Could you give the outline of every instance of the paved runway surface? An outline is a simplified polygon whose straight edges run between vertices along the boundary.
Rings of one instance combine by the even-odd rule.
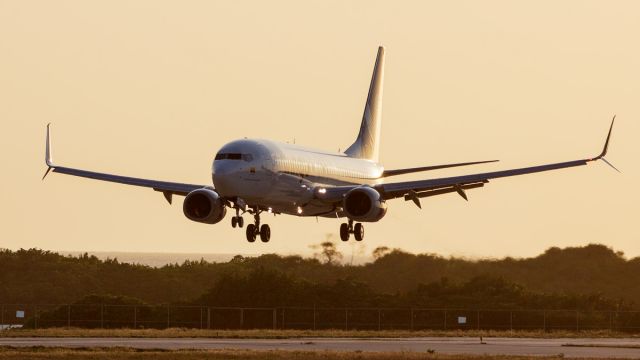
[[[128,347],[144,349],[240,349],[263,350],[299,350],[316,351],[320,350],[388,352],[403,351],[425,352],[430,348],[441,354],[546,355],[563,354],[567,357],[597,357],[640,358],[640,348],[629,347],[640,347],[640,339],[543,339],[521,338],[485,338],[482,345],[479,338],[452,338],[430,337],[428,338],[376,339],[326,338],[281,339],[220,339],[198,338],[0,338],[0,346],[51,346],[74,347]],[[565,346],[569,344],[582,346]]]

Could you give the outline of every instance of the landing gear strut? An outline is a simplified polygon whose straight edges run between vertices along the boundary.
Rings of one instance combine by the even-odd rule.
[[[235,216],[231,218],[231,224],[233,228],[236,228],[236,226],[240,228],[242,228],[244,224],[244,220],[239,214],[239,208],[236,207],[236,214]]]
[[[354,227],[353,220],[349,219],[347,223],[342,223],[340,227],[340,237],[342,241],[348,241],[350,237],[350,234],[354,234],[355,240],[358,241],[362,241],[364,237],[364,226],[360,223],[356,223]]]
[[[259,236],[261,241],[266,243],[270,241],[271,232],[270,228],[268,224],[264,224],[260,225],[260,211],[256,210],[254,216],[254,224],[249,224],[246,229],[246,235],[247,241],[253,243],[256,239],[259,234]]]

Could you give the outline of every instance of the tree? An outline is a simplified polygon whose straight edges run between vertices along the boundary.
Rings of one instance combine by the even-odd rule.
[[[325,263],[332,265],[338,262],[343,258],[343,254],[336,249],[336,244],[330,241],[325,241],[320,244],[321,253],[320,254],[323,258]]]
[[[383,257],[390,252],[390,248],[389,248],[386,246],[380,246],[373,250],[372,255],[375,261]]]

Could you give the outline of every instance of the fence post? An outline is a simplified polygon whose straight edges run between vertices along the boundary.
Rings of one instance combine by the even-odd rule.
[[[200,306],[200,328],[202,331],[203,327],[203,308],[204,307]]]
[[[170,328],[170,306],[171,305],[167,304],[167,329]]]
[[[580,311],[576,310],[576,331],[579,331],[579,312]]]
[[[104,327],[104,304],[101,304],[100,320],[101,328],[102,330]]]
[[[448,310],[444,309],[444,328],[446,331],[447,327],[447,311]]]
[[[345,331],[349,330],[348,329],[348,310],[349,309],[345,308]]]
[[[133,325],[134,323],[134,329],[138,328],[137,327],[137,305],[134,305],[134,312],[133,316],[134,318],[133,321],[134,319]]]
[[[313,330],[316,330],[317,326],[316,313],[316,307],[314,303],[313,314]]]
[[[481,311],[477,310],[477,330],[480,330],[480,312]]]
[[[71,319],[70,321],[71,315],[71,306],[69,303],[67,306],[67,329],[69,329],[71,324]]]
[[[285,309],[283,306],[282,311],[282,325],[281,323],[282,329],[285,329]]]
[[[211,329],[211,311],[210,307],[207,307],[207,329]]]
[[[3,325],[4,325],[4,305],[3,303],[0,307],[0,324]]]
[[[543,331],[545,331],[545,333],[547,329],[546,322],[546,310],[544,310],[543,313]]]
[[[277,310],[275,307],[272,311],[272,326],[273,330],[276,330],[277,326]]]
[[[513,311],[510,311],[510,331],[513,331]]]
[[[38,310],[37,305],[34,305],[34,329],[37,329],[38,327]]]
[[[382,310],[378,309],[378,331],[382,330],[381,329],[381,311]]]
[[[610,332],[613,332],[613,311],[610,311],[609,314],[610,316],[609,317],[610,319],[609,324],[610,322],[609,327]]]
[[[241,308],[240,311],[240,328],[242,329],[244,326],[244,308]]]
[[[414,310],[412,307],[410,310],[410,330],[413,331],[414,329]]]

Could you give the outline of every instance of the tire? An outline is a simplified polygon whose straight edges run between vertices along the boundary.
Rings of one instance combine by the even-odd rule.
[[[269,242],[271,233],[269,225],[265,224],[264,223],[261,227],[260,232],[260,238],[262,242]]]
[[[342,223],[340,226],[340,237],[342,241],[348,241],[350,236],[349,229],[349,227],[347,223]]]
[[[231,222],[232,228],[236,228],[237,224],[237,219],[236,217],[232,217],[231,220]]]
[[[243,228],[244,223],[244,219],[242,217],[238,217],[237,222],[239,228]]]
[[[356,241],[362,241],[364,237],[364,227],[361,223],[357,223],[354,228],[354,234]]]
[[[251,243],[255,242],[256,238],[256,226],[253,224],[249,224],[246,229],[246,235],[247,241]]]

